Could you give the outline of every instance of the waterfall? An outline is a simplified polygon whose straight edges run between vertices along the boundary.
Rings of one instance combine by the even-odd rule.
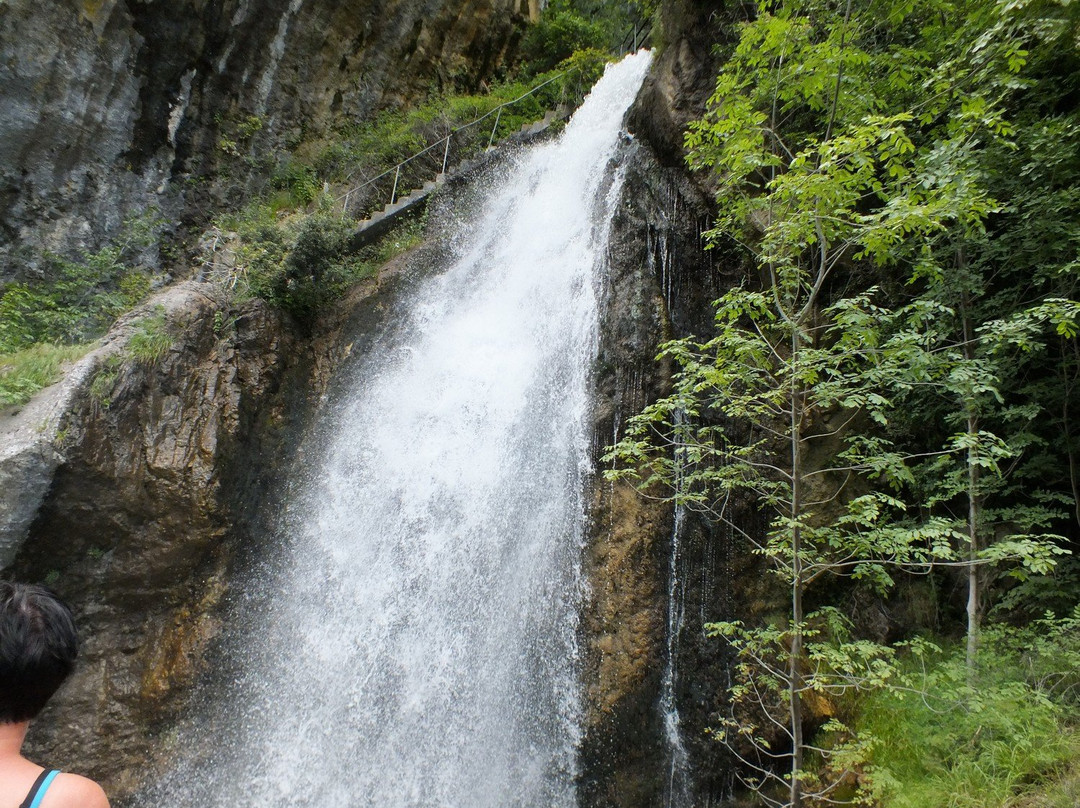
[[[320,808],[439,806],[458,808],[573,807],[582,714],[579,678],[578,614],[583,588],[580,564],[585,525],[584,490],[590,470],[591,367],[597,351],[598,289],[609,225],[621,186],[615,163],[622,118],[647,72],[651,56],[644,51],[610,67],[558,139],[522,152],[459,240],[457,256],[445,271],[426,280],[402,302],[393,338],[349,369],[348,391],[331,404],[321,428],[320,456],[295,487],[283,520],[283,555],[241,586],[227,649],[236,674],[200,697],[208,706],[177,733],[175,770],[141,797],[140,805]]]

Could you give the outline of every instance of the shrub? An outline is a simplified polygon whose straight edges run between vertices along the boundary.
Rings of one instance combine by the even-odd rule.
[[[969,684],[962,648],[946,653],[914,654],[909,661],[908,691],[876,692],[861,705],[856,728],[860,734],[874,738],[866,782],[870,794],[886,808],[998,808],[1040,790],[1057,777],[1080,752],[1080,737],[1069,725],[1063,702],[1066,693],[1075,698],[1074,688],[1058,688],[1064,681],[1074,682],[1076,655],[1080,650],[1077,630],[1079,614],[1064,622],[1048,618],[1041,627],[1042,640],[1038,649],[1025,646],[1030,637],[999,626],[985,633],[977,679]]]
[[[236,230],[241,242],[236,252],[235,282],[240,299],[250,296],[259,297],[303,320],[308,319],[352,285],[374,274],[379,264],[419,242],[423,223],[416,219],[399,225],[379,242],[353,254],[348,245],[354,231],[354,223],[325,212],[276,221],[266,207],[254,206],[238,216],[223,219],[221,227]]]
[[[577,51],[588,49],[604,49],[608,39],[605,30],[600,24],[589,21],[574,10],[564,8],[545,14],[539,22],[529,28],[523,40],[521,51],[526,72],[533,75],[550,70]]]
[[[293,207],[302,207],[311,204],[319,195],[322,185],[314,168],[306,166],[295,160],[288,159],[276,169],[271,178],[270,185],[273,189],[286,192]]]
[[[557,70],[566,73],[560,83],[561,101],[572,104],[580,104],[584,97],[603,74],[606,65],[610,60],[610,53],[593,47],[588,49],[578,50],[558,65]]]

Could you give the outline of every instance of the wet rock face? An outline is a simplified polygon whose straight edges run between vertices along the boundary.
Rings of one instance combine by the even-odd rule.
[[[582,754],[582,805],[626,808],[663,805],[671,752],[665,742],[660,701],[661,683],[667,655],[667,613],[673,519],[672,506],[642,497],[629,484],[604,482],[599,475],[603,467],[598,460],[585,571],[592,585],[584,616],[586,731]],[[710,202],[680,169],[664,166],[651,146],[639,140],[627,153],[623,203],[613,223],[597,371],[597,405],[593,439],[596,457],[621,434],[627,419],[667,391],[672,367],[655,359],[660,342],[675,336],[706,332],[710,325],[709,302],[717,297],[725,278],[701,243],[700,234],[710,219]],[[688,698],[680,698],[685,732],[703,735],[716,700],[702,691],[691,708]],[[713,758],[711,753],[693,762],[704,766]],[[686,633],[702,630],[687,621]],[[693,546],[706,547],[706,537]]]
[[[662,806],[670,782],[671,749],[665,738],[660,699],[667,647],[669,587],[678,582],[675,606],[683,617],[671,647],[675,668],[673,696],[688,761],[693,804],[720,804],[731,792],[731,766],[719,744],[705,733],[722,715],[731,661],[721,642],[707,637],[703,624],[768,611],[760,566],[724,528],[689,513],[684,518],[675,565],[671,563],[673,511],[624,487],[597,482],[593,502],[593,531],[586,561],[593,590],[585,615],[587,723],[583,755],[583,806]],[[713,47],[729,41],[737,8],[703,0],[668,0],[660,8],[664,47],[627,118],[627,127],[637,138],[629,160],[623,208],[613,226],[611,267],[598,368],[597,450],[617,439],[625,420],[666,392],[673,369],[654,360],[661,341],[695,334],[705,339],[713,332],[711,303],[741,279],[738,257],[705,248],[700,234],[715,220],[710,177],[687,172],[682,137],[689,122],[701,116],[713,88],[720,59]],[[740,504],[747,529],[755,531],[753,510]]]
[[[733,42],[734,23],[741,11],[739,4],[718,2],[714,0],[667,0],[661,4],[659,25],[664,46],[629,116],[629,127],[650,143],[663,165],[685,171],[683,139],[688,123],[702,116],[708,99],[713,91],[721,58],[716,51]]]
[[[48,581],[74,605],[84,643],[77,672],[31,730],[28,754],[101,777],[117,798],[130,789],[152,755],[152,729],[172,714],[179,694],[198,671],[202,653],[217,631],[215,606],[225,590],[225,572],[236,545],[228,529],[239,509],[238,484],[249,488],[268,483],[277,456],[297,424],[296,392],[313,389],[311,353],[278,315],[258,303],[243,308],[234,322],[222,323],[208,285],[189,283],[170,290],[153,301],[157,308],[132,312],[106,345],[84,360],[90,367],[52,444],[61,460],[24,544],[7,574],[16,579]],[[162,358],[149,362],[132,355],[126,342],[144,316],[166,316],[172,343]],[[253,478],[249,468],[265,469]]]
[[[95,248],[118,233],[125,218],[156,205],[169,221],[199,220],[208,206],[238,200],[267,169],[248,166],[253,157],[322,133],[335,122],[364,118],[382,106],[400,104],[448,82],[471,88],[490,75],[515,48],[527,10],[525,0],[238,0],[87,0],[59,3],[10,0],[0,5],[0,185],[0,282],[41,271],[40,252]]]

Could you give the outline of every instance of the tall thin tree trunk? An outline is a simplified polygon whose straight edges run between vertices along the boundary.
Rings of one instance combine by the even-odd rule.
[[[792,742],[792,757],[789,801],[792,808],[800,808],[802,801],[801,776],[804,760],[804,745],[801,696],[802,678],[800,663],[803,650],[802,624],[803,618],[803,575],[801,554],[802,540],[800,523],[802,503],[802,482],[801,478],[802,456],[801,444],[802,394],[798,388],[796,374],[792,373],[790,422],[792,479],[791,504],[792,532],[792,618],[789,667],[789,712]],[[797,323],[792,336],[792,363],[796,364],[801,341]]]
[[[790,793],[790,805],[794,808],[799,808],[802,803],[801,776],[804,760],[804,745],[801,696],[802,678],[800,663],[802,653],[803,585],[801,578],[801,565],[798,554],[801,548],[800,529],[796,526],[793,531],[793,548],[795,555],[795,577],[792,584],[792,618],[794,622],[791,635],[789,668],[790,692],[789,706],[793,749],[792,754]]]
[[[968,473],[967,490],[968,506],[967,525],[969,542],[966,656],[966,663],[968,684],[973,686],[975,677],[975,666],[981,618],[981,588],[979,554],[980,550],[979,525],[981,518],[981,504],[979,494],[980,476],[976,445],[972,445],[967,452],[967,467]],[[962,321],[965,360],[974,361],[974,336],[966,293],[962,296],[960,309]],[[974,393],[972,398],[963,403],[967,412],[966,428],[974,443],[979,427],[978,415],[975,409]],[[958,258],[963,261],[962,252]]]
[[[975,662],[980,624],[980,592],[979,543],[978,528],[980,504],[978,498],[979,468],[976,464],[975,447],[968,449],[968,519],[969,551],[967,617],[966,659],[967,673],[969,685],[974,683]],[[970,434],[975,434],[978,428],[977,418],[970,412],[966,423]]]

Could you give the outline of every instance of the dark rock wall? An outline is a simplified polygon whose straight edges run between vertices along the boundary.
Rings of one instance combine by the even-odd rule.
[[[29,0],[7,0],[0,11],[0,282],[41,271],[40,252],[95,248],[118,233],[124,219],[156,205],[170,222],[196,221],[221,204],[235,204],[267,170],[254,156],[319,135],[335,123],[366,117],[380,107],[405,103],[446,82],[470,88],[491,75],[516,46],[528,5],[522,0],[173,0],[86,0],[42,3]],[[234,142],[233,155],[221,147],[223,139]]]
[[[592,587],[585,615],[587,723],[583,757],[583,804],[587,806],[653,806],[663,804],[671,754],[664,737],[660,704],[661,682],[667,658],[667,617],[673,514],[671,506],[640,495],[629,484],[604,482],[598,475],[593,488],[592,533],[585,564]],[[672,367],[656,359],[659,343],[674,336],[707,332],[711,315],[707,303],[719,296],[726,278],[699,236],[710,220],[710,202],[679,168],[665,167],[648,144],[641,142],[629,151],[623,203],[613,225],[597,375],[598,399],[594,436],[596,455],[619,437],[627,418],[667,391]],[[679,696],[687,738],[691,738],[695,769],[706,773],[716,766],[717,746],[705,738],[721,690],[702,681],[698,673],[723,669],[717,646],[700,643],[702,618],[716,620],[725,589],[715,583],[722,553],[708,529],[689,520],[682,539],[689,555],[679,559],[685,587],[687,616],[677,662],[685,686]]]
[[[682,624],[674,643],[675,697],[689,769],[693,805],[718,805],[731,795],[731,767],[720,745],[706,733],[723,712],[730,662],[721,641],[706,637],[704,624],[767,609],[767,604],[746,602],[746,595],[760,590],[761,572],[729,532],[690,512],[683,520],[676,563],[671,565],[673,510],[622,486],[598,481],[594,490],[593,535],[587,562],[593,584],[586,616],[588,721],[584,751],[583,804],[587,806],[652,806],[669,804],[671,751],[664,737],[660,701],[663,671],[666,663],[669,587],[678,584]],[[627,125],[638,141],[630,155],[624,204],[614,224],[607,310],[603,324],[598,377],[597,450],[613,442],[627,418],[667,391],[672,368],[656,361],[657,347],[664,339],[713,333],[711,302],[743,277],[739,257],[719,249],[706,250],[700,235],[714,220],[711,178],[687,172],[682,137],[690,121],[701,116],[714,85],[720,54],[742,7],[694,0],[670,0],[662,5],[660,23],[663,48],[630,113]],[[748,529],[756,517],[744,507]]]

